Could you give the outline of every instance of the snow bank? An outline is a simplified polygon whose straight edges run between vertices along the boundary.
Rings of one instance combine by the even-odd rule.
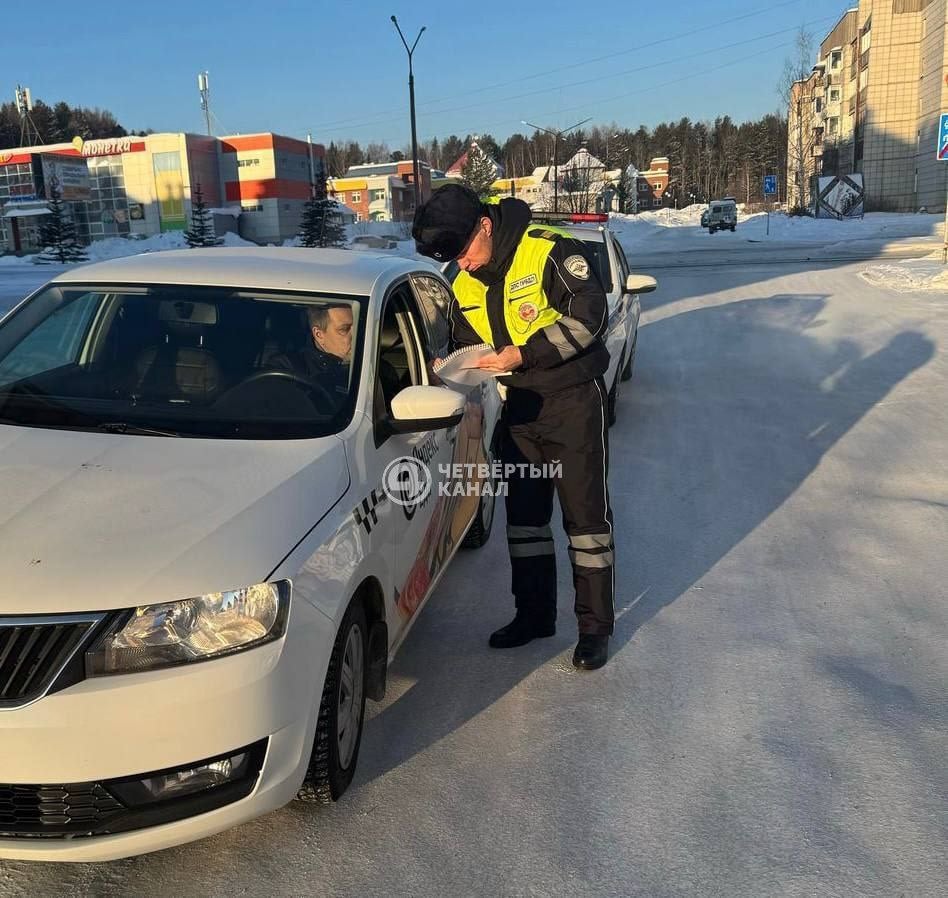
[[[736,235],[725,233],[711,235],[700,227],[700,217],[706,206],[696,204],[680,210],[655,210],[633,215],[611,214],[610,226],[625,247],[656,241],[656,250],[672,243],[711,245],[710,240],[724,243],[738,239],[779,243],[846,244],[853,240],[884,240],[909,237],[935,237],[941,234],[943,216],[930,214],[869,213],[860,219],[839,220],[771,213],[768,233],[767,213],[739,214]]]
[[[919,292],[935,292],[948,296],[948,267],[942,261],[942,251],[939,250],[922,259],[903,260],[897,263],[874,265],[860,272],[860,277],[871,285],[889,289],[900,293]]]
[[[174,231],[156,235],[140,240],[117,237],[95,241],[83,250],[89,262],[98,262],[146,253],[177,249],[188,248],[182,231]],[[0,257],[0,265],[30,265],[39,264],[37,254],[20,257],[9,255]],[[257,245],[239,237],[233,233],[224,234],[222,245],[229,247],[251,247]]]

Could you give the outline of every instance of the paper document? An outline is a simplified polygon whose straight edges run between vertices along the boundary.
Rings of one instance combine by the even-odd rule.
[[[491,372],[477,367],[478,360],[495,353],[493,347],[488,344],[479,344],[457,350],[433,366],[433,371],[449,387],[463,391],[479,384],[492,377],[501,376],[510,372]]]

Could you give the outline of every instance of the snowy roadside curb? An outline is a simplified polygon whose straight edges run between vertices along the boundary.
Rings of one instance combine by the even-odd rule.
[[[948,296],[948,267],[942,261],[942,252],[940,249],[921,259],[913,259],[891,264],[873,265],[859,272],[860,277],[869,284],[902,293],[923,292],[939,293]]]

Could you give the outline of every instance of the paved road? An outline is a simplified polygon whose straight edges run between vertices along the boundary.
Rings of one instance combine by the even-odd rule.
[[[595,674],[574,673],[568,662],[574,639],[565,553],[560,555],[561,616],[558,636],[506,654],[487,649],[486,634],[510,615],[502,517],[488,547],[458,557],[393,666],[390,695],[367,723],[359,772],[351,792],[333,808],[291,807],[202,843],[109,865],[59,868],[0,862],[1,895],[512,895],[933,896],[945,893],[948,828],[948,554],[948,361],[948,299],[897,294],[870,287],[856,277],[860,266],[826,263],[663,270],[659,290],[647,298],[635,380],[620,397],[610,480],[618,538],[618,621],[610,665]]]

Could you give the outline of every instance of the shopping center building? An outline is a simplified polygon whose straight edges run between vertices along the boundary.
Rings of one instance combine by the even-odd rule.
[[[199,184],[206,205],[213,210],[219,230],[236,230],[243,238],[260,243],[278,243],[297,234],[303,207],[311,192],[311,184],[324,173],[324,147],[270,133],[217,138],[185,133],[165,133],[136,137],[114,138],[0,150],[0,252],[30,252],[39,249],[39,229],[55,184],[83,243],[108,237],[145,237],[188,228],[192,196]]]

